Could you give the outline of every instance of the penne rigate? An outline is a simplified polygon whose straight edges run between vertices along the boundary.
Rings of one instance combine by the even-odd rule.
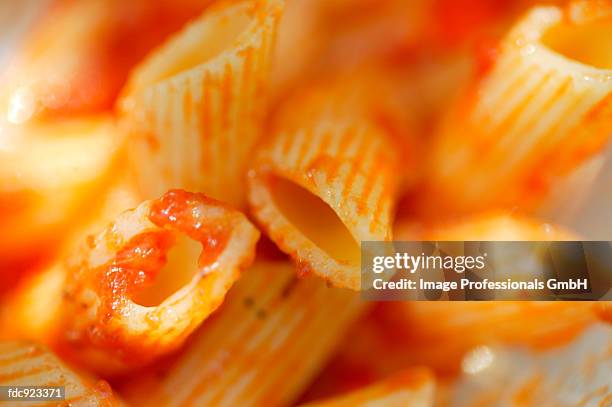
[[[201,194],[172,189],[158,199],[144,202],[134,209],[121,214],[99,234],[87,237],[82,247],[73,254],[67,263],[67,280],[64,288],[58,344],[67,354],[90,366],[92,370],[110,374],[143,364],[179,347],[189,334],[222,303],[225,294],[252,260],[259,233],[241,213]]]
[[[28,342],[2,341],[0,345],[0,385],[15,389],[19,386],[25,386],[30,389],[36,387],[47,388],[64,387],[64,399],[59,400],[55,398],[55,402],[50,402],[15,401],[2,402],[12,406],[51,405],[56,405],[82,407],[91,406],[103,406],[107,407],[124,405],[124,403],[116,397],[108,383],[81,375],[71,369],[45,347]]]
[[[397,373],[371,385],[345,395],[341,395],[328,400],[318,401],[301,405],[301,407],[403,407],[407,406],[414,407],[432,407],[434,404],[434,392],[435,384],[433,375],[425,369],[414,369]]]
[[[509,207],[520,206],[527,210],[537,209],[559,182],[602,152],[612,130],[612,49],[605,39],[612,37],[612,8],[607,1],[585,1],[571,4],[564,8],[551,6],[534,8],[515,26],[495,51],[498,55],[480,75],[475,84],[449,113],[439,132],[430,163],[431,176],[426,187],[439,204],[428,202],[437,211],[465,213],[502,206]],[[583,173],[582,184],[593,178],[595,166],[586,177]]]
[[[301,274],[312,272],[338,287],[360,290],[360,242],[367,240],[390,240],[392,217],[399,180],[397,176],[398,160],[386,129],[378,124],[360,92],[342,83],[322,83],[316,88],[305,90],[286,102],[287,107],[279,113],[273,131],[273,136],[260,147],[249,173],[249,202],[255,216],[270,238],[296,261]]]
[[[152,367],[123,388],[126,399],[137,406],[189,406],[194,405],[235,406],[286,405],[297,398],[332,353],[345,329],[355,320],[364,306],[356,293],[342,289],[330,288],[318,279],[297,279],[294,266],[286,262],[258,262],[244,276],[230,292],[226,301],[217,314],[203,325],[188,341],[184,350],[173,360],[156,368]]]
[[[612,107],[612,9],[611,0],[87,0],[0,1],[0,81],[0,404],[29,406],[19,395],[20,386],[36,390],[65,387],[66,399],[35,402],[47,406],[222,407],[589,406],[611,406],[611,243],[605,239],[610,198]],[[595,228],[604,241],[593,241]]]
[[[240,206],[244,204],[244,170],[254,143],[261,134],[264,117],[267,76],[278,23],[283,7],[283,0],[237,1],[223,1],[208,8],[200,18],[190,24],[154,53],[135,70],[124,90],[119,105],[123,120],[123,126],[128,135],[130,156],[133,171],[143,194],[148,198],[159,195],[171,187],[201,191],[212,197]]]
[[[111,118],[105,116],[56,121],[52,123],[11,126],[3,126],[0,141],[0,270],[5,271],[3,262],[21,256],[27,256],[56,247],[62,241],[57,235],[78,227],[72,218],[76,213],[85,218],[98,204],[97,195],[104,191],[111,182],[117,170],[118,153],[121,143]]]

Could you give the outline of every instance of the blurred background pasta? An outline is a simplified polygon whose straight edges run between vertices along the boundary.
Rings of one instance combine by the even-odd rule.
[[[360,242],[402,240],[494,240],[505,241],[612,240],[612,2],[606,0],[42,0],[0,2],[0,386],[66,386],[66,405],[205,406],[612,406],[612,332],[609,302],[370,302],[360,298]]]

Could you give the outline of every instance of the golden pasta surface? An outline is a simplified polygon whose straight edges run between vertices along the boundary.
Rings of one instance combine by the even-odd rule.
[[[251,407],[482,407],[612,406],[612,14],[610,0],[22,0],[0,2],[0,406]],[[578,288],[563,288],[564,278],[580,280]],[[445,261],[462,258],[461,269]]]
[[[371,118],[372,114],[363,98],[367,97],[344,83],[324,82],[317,87],[308,90],[287,101],[287,108],[279,113],[278,121],[273,128],[273,136],[262,147],[249,174],[249,201],[258,220],[278,246],[293,257],[304,274],[313,273],[327,280],[335,286],[359,290],[360,242],[366,240],[390,240],[393,205],[398,186],[394,175],[398,167],[398,158],[390,147],[390,135]]]
[[[15,388],[15,386],[61,386],[65,390],[63,405],[82,406],[122,406],[121,402],[113,393],[108,383],[96,380],[90,377],[82,375],[72,370],[61,361],[58,357],[42,346],[26,342],[16,342],[6,341],[0,343],[0,385]],[[17,402],[11,405],[22,406],[32,405],[26,402],[21,403]]]
[[[244,205],[244,172],[252,147],[262,131],[265,109],[265,92],[273,42],[283,3],[278,0],[221,2],[212,6],[198,19],[190,24],[136,68],[127,85],[119,105],[123,113],[123,126],[128,135],[128,141],[134,172],[144,195],[148,197],[158,196],[170,187],[201,191],[213,197],[238,205]]]

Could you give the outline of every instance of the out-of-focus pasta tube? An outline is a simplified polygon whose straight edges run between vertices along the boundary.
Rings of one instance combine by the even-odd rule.
[[[520,215],[508,214],[504,210],[472,216],[460,217],[451,221],[447,219],[436,223],[415,224],[408,218],[400,218],[397,222],[394,232],[395,239],[409,241],[414,240],[437,241],[441,250],[460,255],[461,246],[451,243],[447,245],[443,242],[477,241],[481,242],[498,241],[505,243],[489,246],[486,250],[488,256],[487,265],[483,270],[472,269],[473,275],[482,278],[494,278],[497,282],[510,278],[516,281],[531,281],[535,279],[543,280],[547,278],[548,268],[547,256],[550,252],[547,245],[538,242],[578,240],[576,236],[559,226]],[[499,290],[494,293],[491,299],[518,299],[515,293]],[[541,295],[533,293],[531,298],[528,293],[523,292],[520,298],[524,300],[532,299],[541,299]],[[532,245],[511,245],[504,242],[538,241]],[[430,271],[430,277],[443,278],[443,270]],[[522,262],[517,265],[517,258],[521,258]]]
[[[127,79],[129,71],[153,48],[163,41],[168,35],[178,29],[189,19],[199,14],[213,0],[133,0],[128,3],[118,0],[91,0],[85,1],[56,0],[41,2],[49,6],[46,14],[38,20],[32,32],[27,35],[16,55],[12,56],[7,72],[0,72],[4,75],[1,93],[7,106],[1,104],[3,113],[13,122],[23,122],[31,119],[63,117],[107,111],[111,109],[119,92]],[[28,98],[26,104],[19,103],[24,97]]]
[[[336,286],[358,290],[360,286],[360,242],[366,240],[391,240],[391,221],[399,180],[396,153],[386,130],[375,121],[369,104],[361,98],[373,96],[361,94],[349,85],[338,83],[324,83],[317,87],[297,93],[297,97],[287,100],[274,126],[273,137],[262,146],[249,173],[249,201],[256,217],[272,240],[284,251],[290,254],[298,264],[300,273],[313,272]]]
[[[339,396],[328,400],[303,404],[302,407],[403,407],[407,406],[414,407],[424,407],[433,406],[434,398],[434,382],[433,375],[428,371],[424,369],[414,369],[401,372],[371,385],[348,394]]]
[[[205,192],[209,196],[239,205],[244,203],[244,172],[251,148],[260,134],[265,108],[266,78],[277,26],[283,6],[283,0],[225,1],[211,7],[199,18],[150,56],[132,75],[119,105],[130,140],[131,163],[145,197],[157,196],[170,188],[180,188]]]
[[[612,301],[605,301],[601,302],[598,302],[594,304],[595,311],[600,319],[605,322],[612,324]]]
[[[577,239],[574,234],[560,226],[521,215],[511,214],[504,211],[494,211],[472,216],[457,217],[453,220],[445,220],[433,223],[423,223],[415,222],[409,217],[399,217],[394,228],[394,236],[396,240],[461,241],[560,241]]]
[[[372,383],[408,366],[429,366],[442,376],[450,376],[460,371],[463,356],[476,346],[497,344],[524,345],[539,350],[561,346],[572,340],[598,319],[594,303],[506,301],[487,302],[429,301],[380,303],[349,330],[339,351],[307,393],[307,399],[319,398]],[[411,219],[401,218],[394,229],[394,240],[474,241],[530,241],[573,240],[572,234],[558,227],[527,218],[500,213],[492,213],[435,225],[416,225]],[[371,349],[385,349],[384,353],[372,352]]]
[[[120,142],[111,119],[107,117],[93,117],[52,123],[4,127],[0,136],[0,269],[9,268],[3,263],[22,256],[31,256],[41,251],[55,247],[61,242],[60,236],[76,226],[72,218],[76,213],[85,218],[98,204],[97,194],[110,184],[113,175],[117,168]]]
[[[437,211],[470,212],[498,206],[514,207],[521,206],[529,210],[536,209],[556,185],[602,151],[610,136],[612,128],[612,49],[609,42],[602,39],[612,37],[612,8],[606,0],[572,3],[565,8],[539,7],[532,9],[513,29],[497,49],[497,56],[490,67],[452,110],[441,128],[430,165],[431,179],[427,182],[430,192],[427,204]],[[583,183],[594,175],[593,170],[589,177],[583,177]]]
[[[457,369],[461,356],[472,347],[482,344],[495,343],[527,343],[537,346],[545,347],[566,342],[578,334],[596,318],[590,304],[546,302],[440,302],[407,302],[389,306],[385,315],[399,323],[398,331],[405,329],[407,340],[414,340],[415,361],[432,358],[432,364],[453,371]],[[400,221],[394,232],[398,240],[411,240],[418,239],[440,241],[555,241],[576,239],[571,233],[557,226],[521,216],[514,216],[499,212],[485,214],[436,225],[422,226],[418,232],[413,228],[403,228]],[[496,257],[495,264],[498,273],[507,269],[514,279],[524,274],[539,276],[540,270],[537,265],[517,267],[515,263],[507,264],[508,259],[500,252]],[[447,343],[448,336],[456,338],[453,343],[444,345],[445,352],[440,352],[437,346],[430,346],[436,341]],[[428,351],[428,349],[438,349],[437,353]],[[431,325],[432,320],[439,321]]]
[[[97,406],[119,406],[124,404],[115,397],[109,385],[103,381],[97,381],[73,371],[45,347],[27,342],[8,342],[0,342],[0,386],[13,387],[17,386],[38,387],[63,386],[65,393],[65,399],[54,403],[45,403],[45,405]],[[34,404],[32,401],[26,402],[13,401],[8,403],[12,406],[28,406]]]
[[[217,314],[203,325],[188,341],[183,352],[170,362],[157,367],[149,367],[145,373],[124,387],[125,397],[135,405],[152,406],[187,406],[194,405],[235,406],[288,405],[297,397],[331,354],[344,330],[353,322],[364,306],[355,292],[327,287],[323,281],[314,278],[298,279],[293,266],[287,262],[257,262],[236,285]]]
[[[147,201],[119,216],[98,235],[88,237],[85,243],[69,261],[66,267],[68,274],[63,296],[62,319],[58,341],[61,349],[96,371],[109,374],[142,364],[177,348],[196,327],[222,303],[226,293],[239,276],[241,270],[252,262],[259,232],[251,225],[243,214],[201,194],[172,189],[157,200]]]
[[[535,352],[563,347],[581,334],[597,320],[591,304],[571,302],[522,302],[512,301],[490,302],[416,302],[380,303],[346,333],[337,353],[307,392],[308,400],[326,397],[374,383],[395,372],[414,366],[428,366],[443,378],[453,377],[461,371],[464,356],[476,347],[502,345],[527,347]],[[384,352],[373,352],[372,349],[384,349]]]
[[[120,177],[105,192],[99,209],[94,210],[90,215],[81,217],[81,225],[71,232],[65,231],[66,241],[58,251],[55,261],[43,268],[37,270],[29,276],[22,279],[3,300],[0,304],[0,339],[15,338],[24,339],[47,344],[51,343],[56,332],[61,310],[62,295],[67,279],[67,271],[65,265],[65,257],[70,255],[85,239],[89,235],[97,233],[128,208],[133,208],[142,202],[130,180],[125,177]]]
[[[612,401],[612,391],[610,387],[610,372],[612,368],[612,328],[608,325],[598,324],[593,326],[577,339],[561,348],[542,352],[527,351],[519,348],[505,347],[478,347],[468,354],[462,361],[463,374],[452,385],[447,403],[440,403],[441,406],[457,406],[461,407],[476,406],[490,407],[504,405],[512,405],[525,407],[556,406],[609,406]]]
[[[522,344],[530,346],[534,349],[547,349],[560,346],[572,340],[597,319],[590,303],[579,303],[511,301],[497,302],[444,302],[414,302],[388,306],[386,314],[388,330],[395,321],[398,325],[399,336],[404,335],[405,343],[412,351],[412,363],[428,363],[447,373],[456,372],[460,365],[462,356],[472,348],[480,345],[503,344]],[[449,336],[456,339],[449,342]],[[434,325],[430,321],[439,321]]]

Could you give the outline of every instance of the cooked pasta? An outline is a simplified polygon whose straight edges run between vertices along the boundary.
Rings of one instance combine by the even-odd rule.
[[[47,344],[52,341],[54,332],[54,324],[56,324],[61,304],[61,295],[66,279],[66,270],[59,263],[51,265],[46,269],[35,274],[18,285],[8,298],[4,299],[0,311],[0,339],[27,339]]]
[[[406,344],[410,343],[413,353],[414,363],[427,363],[449,372],[456,371],[463,355],[475,346],[500,343],[528,345],[535,349],[545,350],[568,343],[594,322],[596,317],[589,303],[584,304],[553,302],[530,302],[506,301],[501,303],[487,302],[424,302],[405,303],[396,307],[390,306],[388,315],[400,325],[406,336]],[[441,338],[456,337],[454,343],[447,343]],[[440,322],[432,325],[433,320]],[[497,327],[492,331],[491,326]]]
[[[301,274],[312,272],[336,286],[358,290],[360,286],[360,242],[366,240],[391,240],[391,221],[399,179],[396,175],[397,161],[387,133],[372,117],[372,113],[356,91],[342,84],[323,83],[317,88],[308,90],[288,101],[275,126],[273,137],[260,148],[249,174],[249,202],[257,219],[270,237],[282,250],[290,254],[297,263]]]
[[[213,0],[132,0],[128,9],[123,2],[116,0],[91,0],[85,1],[57,0],[35,5],[40,9],[49,8],[48,12],[39,17],[36,25],[27,36],[16,54],[10,58],[3,87],[0,94],[4,95],[8,116],[13,122],[24,122],[33,119],[49,119],[104,112],[111,109],[132,68],[152,49],[192,17],[198,15]],[[26,94],[30,99],[20,109],[13,97]]]
[[[612,331],[611,326],[595,325],[573,343],[558,349],[538,353],[530,352],[520,348],[486,347],[477,348],[465,357],[462,363],[463,373],[453,385],[450,394],[449,403],[440,405],[459,406],[484,406],[514,405],[527,407],[554,406],[609,406],[612,401],[612,391],[610,387],[610,372],[612,368],[612,355],[611,351]]]
[[[117,169],[117,152],[120,142],[110,117],[102,116],[23,126],[3,126],[0,141],[0,269],[4,273],[8,267],[3,263],[19,256],[27,256],[56,247],[61,240],[58,235],[75,227],[73,216],[87,217],[91,209],[96,207],[96,197],[110,182]]]
[[[308,401],[367,386],[393,373],[411,366],[426,366],[434,371],[438,377],[446,379],[455,377],[460,371],[463,357],[476,347],[501,345],[526,347],[535,353],[561,348],[570,344],[596,321],[591,304],[552,302],[528,302],[512,301],[490,302],[391,302],[379,304],[369,313],[362,318],[347,332],[336,354],[308,392]]]
[[[15,387],[65,386],[66,401],[44,400],[42,405],[181,407],[497,406],[612,405],[610,355],[610,243],[591,241],[590,224],[609,229],[610,192],[605,176],[612,128],[612,3],[608,0],[124,0],[24,0],[0,2],[0,92],[0,404],[26,405]],[[599,302],[576,302],[585,298],[601,298]]]
[[[414,346],[420,349],[413,356],[417,362],[421,358],[430,358],[426,363],[448,368],[452,371],[458,367],[458,362],[463,354],[472,347],[485,343],[528,343],[543,347],[566,342],[574,337],[596,319],[590,304],[543,302],[449,302],[441,301],[436,303],[422,302],[405,303],[388,307],[389,314],[395,314],[396,321],[405,327],[406,332],[415,342]],[[485,241],[560,241],[577,239],[574,235],[558,226],[515,215],[510,215],[503,212],[494,212],[436,225],[418,226],[400,222],[394,232],[397,240],[409,240],[416,239],[446,241],[464,240]],[[505,253],[498,253],[493,262],[497,273],[507,272],[515,278],[520,278],[525,273],[529,278],[540,275],[542,271],[537,264],[527,264],[517,267]],[[449,337],[460,338],[444,346],[445,351],[428,352],[427,349],[439,349],[432,345],[436,338]],[[433,320],[439,321],[434,326],[428,323]],[[489,329],[493,325],[497,326],[495,330]],[[435,333],[438,328],[444,332]],[[452,333],[446,329],[457,330]]]
[[[433,375],[426,370],[420,369],[415,369],[398,373],[392,376],[374,384],[348,394],[339,396],[329,400],[304,404],[303,407],[402,407],[408,406],[415,407],[426,407],[434,405],[434,382]]]
[[[37,118],[50,111],[89,113],[97,110],[90,108],[106,99],[104,93],[108,90],[95,83],[90,83],[88,79],[91,69],[83,69],[83,55],[87,54],[98,36],[105,9],[103,1],[89,1],[85,2],[57,2],[28,37],[20,52],[10,62],[8,73],[4,72],[8,77],[2,89],[1,106],[9,121],[18,124]],[[57,30],[56,23],[63,25],[63,30]]]
[[[111,373],[144,363],[177,348],[196,327],[221,304],[227,291],[239,276],[241,270],[251,263],[259,233],[242,214],[201,194],[172,189],[157,200],[146,201],[134,209],[123,213],[95,237],[90,236],[77,254],[69,260],[67,281],[64,288],[59,346],[95,370]]]
[[[256,262],[254,267],[247,271],[229,295],[218,314],[200,328],[188,342],[185,349],[173,360],[156,368],[152,367],[125,387],[125,397],[135,405],[185,406],[192,405],[237,406],[286,405],[296,398],[335,349],[340,336],[364,307],[356,293],[341,289],[330,288],[318,279],[297,279],[294,268],[287,262]]]
[[[612,119],[612,53],[609,41],[601,40],[612,35],[610,21],[612,10],[606,1],[578,2],[565,8],[536,6],[514,28],[497,49],[498,56],[491,62],[489,70],[482,73],[475,84],[450,112],[439,133],[439,140],[434,148],[428,189],[442,206],[431,205],[437,211],[472,212],[497,206],[522,207],[531,210],[542,202],[557,183],[601,152],[610,135]],[[583,177],[581,183],[588,182],[588,177]]]
[[[30,387],[37,386],[45,387],[56,386],[64,386],[65,399],[54,403],[48,402],[43,405],[68,405],[77,407],[94,406],[119,406],[124,405],[114,394],[107,382],[98,381],[73,371],[45,347],[28,342],[0,341],[0,386],[14,387],[19,386],[26,386]],[[35,402],[29,401],[10,401],[6,405],[17,406],[30,406]],[[42,404],[38,401],[37,406]]]
[[[606,301],[602,302],[599,302],[594,305],[595,311],[601,320],[610,324],[612,324],[612,301]]]
[[[560,226],[548,223],[532,218],[503,211],[491,211],[472,216],[458,217],[452,220],[430,223],[418,223],[407,217],[401,217],[397,220],[394,230],[395,240],[464,241],[554,241],[575,240],[577,236]]]
[[[65,257],[70,256],[75,249],[80,246],[88,235],[97,233],[118,216],[127,208],[138,206],[141,200],[130,180],[124,177],[116,180],[106,192],[103,201],[87,218],[83,217],[82,224],[77,227],[75,231],[66,234],[66,240],[55,260],[41,269],[22,280],[0,304],[0,339],[14,338],[31,340],[40,343],[48,344],[52,342],[59,322],[62,299],[62,293],[65,287],[68,272],[65,266]]]
[[[283,0],[269,0],[247,1],[224,1],[210,8],[200,17],[153,54],[135,70],[124,92],[124,96],[119,105],[129,137],[133,170],[145,197],[158,196],[170,187],[201,191],[212,197],[241,206],[244,202],[244,169],[255,141],[261,133],[263,120],[266,77],[277,25],[283,6]]]

